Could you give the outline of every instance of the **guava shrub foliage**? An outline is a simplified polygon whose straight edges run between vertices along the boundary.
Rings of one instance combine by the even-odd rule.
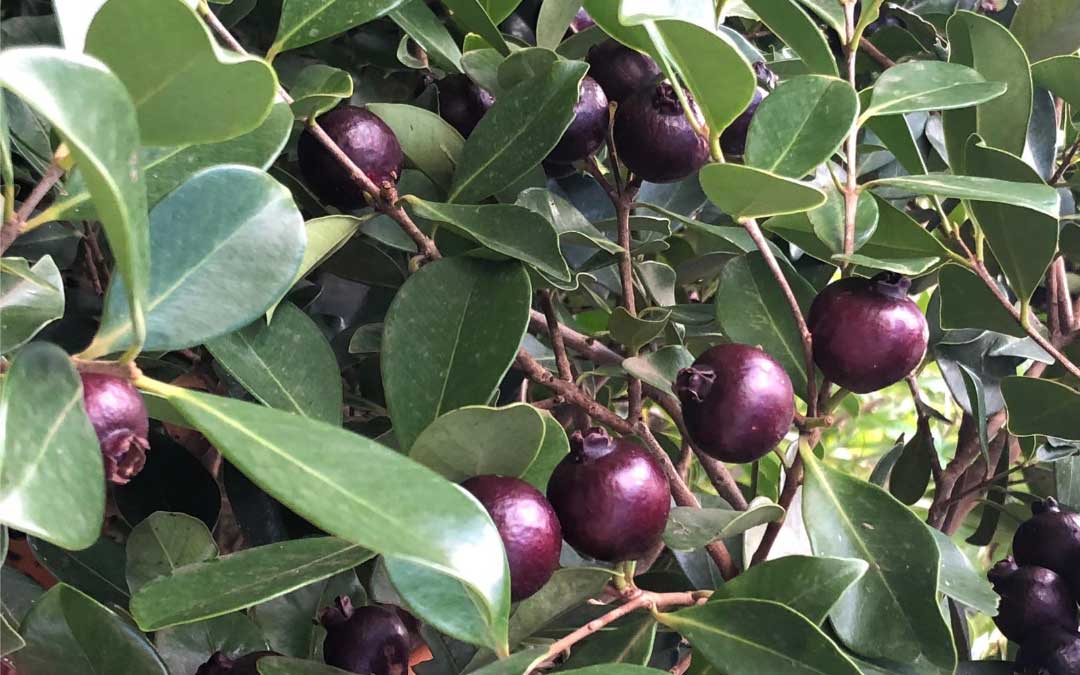
[[[1080,675],[1080,217],[1080,2],[1056,0],[210,0],[5,0],[0,12],[0,543],[0,668],[5,675],[541,675],[932,675]]]

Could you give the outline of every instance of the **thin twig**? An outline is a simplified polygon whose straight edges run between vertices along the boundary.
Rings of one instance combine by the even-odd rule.
[[[849,132],[846,141],[846,181],[844,189],[845,214],[844,219],[844,256],[849,257],[855,253],[855,238],[857,207],[859,195],[857,179],[857,126]],[[844,10],[847,39],[845,49],[848,82],[854,89],[856,86],[856,64],[857,46],[855,42],[855,3],[844,3]],[[849,263],[845,262],[843,269],[847,270]]]
[[[882,52],[872,43],[864,37],[860,37],[859,48],[880,65],[885,68],[890,68],[896,65],[896,62]]]
[[[614,200],[617,214],[619,244],[622,249],[619,258],[619,272],[622,285],[623,307],[631,317],[636,318],[637,314],[633,274],[633,266],[631,250],[632,246],[630,227],[630,208],[637,189],[629,186]],[[642,403],[642,384],[637,378],[628,377],[628,419],[635,422],[641,419]],[[627,347],[627,356],[632,357],[637,355],[637,348]]]
[[[1063,178],[1065,173],[1071,165],[1073,159],[1080,148],[1080,137],[1065,151],[1055,172],[1047,183],[1054,185]]]
[[[1062,332],[1066,332],[1070,331],[1075,319],[1071,297],[1070,296],[1067,273],[1063,256],[1058,256],[1053,263],[1052,267],[1056,281],[1057,301],[1061,318]]]
[[[1052,338],[1059,335],[1063,332],[1060,314],[1060,305],[1058,297],[1058,279],[1054,263],[1051,263],[1046,273],[1046,294],[1048,326],[1049,331]],[[1066,326],[1071,326],[1071,322],[1069,322]]]
[[[561,378],[569,382],[573,382],[574,378],[569,359],[563,339],[552,298],[552,292],[543,288],[540,292],[540,297],[547,324],[548,332],[556,360],[558,370]]]
[[[66,172],[54,159],[41,179],[21,205],[13,217],[4,222],[0,230],[0,256],[4,253],[19,235],[23,224],[42,200]]]

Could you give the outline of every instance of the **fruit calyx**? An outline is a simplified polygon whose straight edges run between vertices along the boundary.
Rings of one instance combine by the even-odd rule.
[[[878,274],[871,278],[871,282],[879,293],[895,299],[906,299],[911,286],[911,281],[909,278],[897,273],[885,271]]]
[[[1045,513],[1057,513],[1061,512],[1060,506],[1054,497],[1048,497],[1046,500],[1032,503],[1031,508],[1033,515],[1039,515]]]
[[[653,94],[652,101],[654,108],[658,113],[666,115],[682,115],[683,111],[676,92],[674,88],[670,83],[664,82],[657,86]]]
[[[332,606],[321,609],[318,615],[318,620],[320,624],[327,628],[344,624],[353,616],[355,610],[352,605],[351,600],[348,596],[338,596],[334,601]]]
[[[1020,569],[1012,555],[997,562],[988,572],[987,577],[996,591],[1000,591],[1003,585],[1007,584],[1008,580]]]
[[[696,402],[703,402],[710,392],[716,380],[716,373],[712,366],[704,365],[693,365],[678,372],[673,391],[681,398],[685,397]]]
[[[606,430],[600,427],[591,427],[584,432],[576,431],[571,435],[570,442],[571,451],[580,461],[587,460],[594,460],[609,454],[615,448],[610,436]]]

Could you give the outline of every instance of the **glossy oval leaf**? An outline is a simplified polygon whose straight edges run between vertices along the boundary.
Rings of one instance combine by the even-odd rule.
[[[390,12],[389,17],[426,51],[431,59],[450,72],[461,72],[461,50],[457,43],[445,26],[423,0],[409,0]]]
[[[879,179],[869,182],[865,187],[887,186],[906,191],[914,195],[924,195],[1008,204],[1056,217],[1060,207],[1060,197],[1056,190],[1044,184],[1027,183],[973,176],[958,176],[943,174],[930,174],[925,176],[909,176]]]
[[[1032,64],[1032,74],[1035,85],[1049,91],[1062,98],[1074,107],[1080,106],[1080,56],[1067,55],[1054,57]]]
[[[989,330],[1019,338],[1025,338],[1027,334],[1010,312],[1003,307],[998,299],[975,273],[960,265],[948,264],[939,271],[940,287],[940,326],[945,329],[963,329],[967,328]]]
[[[993,589],[985,574],[975,568],[969,559],[949,536],[934,528],[928,528],[935,539],[941,556],[941,568],[939,580],[939,590],[944,594],[988,616],[995,616],[997,609],[1000,598]]]
[[[325,531],[389,556],[395,556],[468,584],[469,596],[485,615],[492,629],[487,642],[496,649],[504,645],[509,596],[505,557],[500,536],[483,508],[458,487],[404,456],[369,439],[326,424],[260,406],[169,387],[169,399],[192,424],[205,434],[225,457],[265,491]],[[144,605],[149,612],[158,608],[151,596]],[[159,581],[140,592],[147,595]],[[294,584],[281,590],[286,592],[303,584]],[[311,578],[323,578],[341,568]],[[156,611],[166,611],[167,603]]]
[[[710,201],[733,218],[753,218],[807,211],[825,203],[826,195],[814,186],[744,165],[728,164],[708,164],[699,172],[699,180]]]
[[[747,139],[745,161],[750,166],[791,178],[802,178],[834,154],[854,124],[858,113],[858,98],[849,84],[840,79],[822,76],[800,76],[785,81],[763,100],[754,114]]]
[[[295,80],[289,83],[289,93],[294,99],[290,107],[296,119],[312,119],[330,110],[343,100],[350,100],[353,93],[353,77],[346,71],[319,63],[315,63],[306,67],[298,73]]]
[[[745,4],[755,12],[764,24],[797,54],[810,72],[825,75],[838,76],[838,71],[836,61],[822,32],[808,14],[793,0],[744,0]]]
[[[354,570],[349,569],[326,579],[308,584],[289,593],[259,604],[250,610],[250,614],[270,644],[270,648],[283,654],[300,657],[318,658],[326,630],[317,622],[319,611],[332,605],[337,597],[348,596],[356,607],[367,604],[367,595],[360,583]]]
[[[371,103],[367,107],[391,128],[398,140],[407,159],[443,190],[449,190],[456,166],[460,163],[465,141],[457,130],[435,113],[412,105],[384,103]]]
[[[670,391],[677,375],[678,371],[693,364],[694,356],[684,347],[680,345],[667,345],[657,350],[623,360],[622,367],[632,376],[663,391]]]
[[[51,256],[46,255],[31,266],[22,258],[0,258],[0,354],[8,352],[28,341],[49,323],[64,315],[64,287],[60,272]]]
[[[128,588],[134,593],[154,579],[175,574],[179,567],[212,559],[217,556],[218,550],[212,535],[206,525],[199,519],[182,513],[166,512],[156,512],[136,526],[129,535],[126,547],[126,579]]]
[[[1010,432],[1019,436],[1044,435],[1073,440],[1080,440],[1080,426],[1076,422],[1080,415],[1080,393],[1070,387],[1048,380],[1014,376],[1003,379],[1001,384],[1002,394],[1009,412],[1008,425]]]
[[[305,245],[303,221],[288,190],[261,171],[249,167],[225,165],[209,169],[194,176],[158,204],[151,213],[151,238],[153,250],[170,253],[154,263],[147,306],[147,349],[170,350],[194,346],[247,325],[270,307],[290,284],[301,262]],[[126,279],[114,278],[107,296],[102,324],[86,355],[100,356],[120,351],[132,343],[132,320],[121,299],[126,292]]]
[[[154,641],[158,652],[172,673],[194,673],[215,653],[219,651],[226,655],[238,656],[268,649],[267,641],[261,634],[259,628],[243,613],[235,612],[204,621],[172,627],[155,632]]]
[[[84,549],[97,541],[104,513],[105,495],[101,452],[97,437],[84,411],[81,381],[66,353],[50,343],[34,342],[22,349],[14,358],[0,390],[0,423],[3,427],[0,461],[0,518],[7,525],[70,550]]]
[[[845,197],[841,190],[830,184],[826,186],[827,201],[824,205],[808,212],[807,215],[819,240],[835,255],[843,253],[844,249],[846,206]],[[877,229],[879,216],[878,202],[869,191],[859,192],[856,208],[855,225],[855,251],[859,251],[866,242],[871,239]]]
[[[285,0],[282,6],[278,28],[274,41],[267,53],[267,58],[272,60],[278,53],[317,42],[344,32],[352,28],[377,19],[403,4],[405,0]]]
[[[143,316],[150,275],[150,244],[148,231],[146,194],[139,171],[132,168],[139,142],[139,132],[134,105],[123,84],[96,59],[48,47],[7,49],[0,56],[0,87],[10,90],[49,122],[67,143],[92,196],[119,271],[125,280],[126,297],[116,296],[116,303],[127,302],[129,315],[135,318],[135,343],[141,342],[144,333]]]
[[[804,397],[807,389],[807,374],[800,333],[788,304],[761,254],[753,252],[730,261],[723,268],[715,301],[717,317],[724,334],[733,341],[760,346],[781,364],[791,379],[796,395]],[[784,260],[777,259],[804,313],[808,311],[817,291]]]
[[[348,542],[330,536],[284,542],[245,550],[228,556],[178,567],[168,576],[159,577],[142,586],[133,596],[130,604],[132,616],[143,630],[152,631],[220,616],[287,593],[308,583],[314,582],[355,566],[372,557],[372,553]]]
[[[766,561],[749,568],[737,577],[716,589],[710,601],[715,601],[734,598],[750,598],[778,602],[806,617],[814,624],[820,625],[848,588],[865,574],[869,564],[859,559],[792,555]]]
[[[28,537],[28,542],[35,558],[57,579],[75,588],[107,606],[113,606],[126,609],[130,597],[125,577],[125,558],[124,547],[107,537],[101,537],[90,547],[77,551],[69,551],[39,539]]]
[[[206,347],[218,362],[258,400],[268,406],[337,425],[342,421],[342,385],[336,357],[322,330],[309,316],[289,302],[278,306],[268,326],[261,319],[238,331],[207,342]]]
[[[424,219],[447,224],[455,231],[472,239],[493,251],[521,261],[558,280],[569,281],[572,276],[559,246],[559,235],[548,220],[531,210],[512,204],[497,204],[474,206],[435,203],[409,196],[405,199],[414,215]]]
[[[531,298],[531,285],[523,267],[516,263],[499,264],[454,257],[427,265],[411,277],[396,295],[385,320],[381,366],[386,399],[400,448],[408,449],[427,426],[443,413],[468,405],[485,404],[511,364],[527,327]]]
[[[588,67],[581,62],[559,61],[544,76],[525,81],[500,94],[494,105],[480,121],[466,142],[462,160],[456,170],[449,196],[451,202],[476,203],[515,183],[541,162],[555,146],[574,117],[574,108],[579,96],[579,87]]]
[[[671,613],[662,613],[657,617],[660,622],[678,632],[708,661],[728,675],[756,675],[763,673],[778,675],[860,675],[860,671],[832,640],[807,618],[781,604],[765,600],[739,598],[713,601]]]
[[[175,145],[224,141],[255,129],[268,115],[277,93],[277,78],[272,68],[261,59],[222,49],[193,9],[180,0],[109,0],[98,11],[86,35],[86,51],[104,62],[125,85],[135,105],[142,142],[146,145]]]
[[[940,556],[935,542],[917,515],[880,488],[825,465],[810,452],[803,452],[807,478],[803,490],[803,518],[815,555],[862,559],[869,564],[869,570],[840,600],[830,613],[831,622],[841,640],[856,653],[871,658],[884,658],[901,662],[923,660],[946,672],[953,672],[957,659],[948,628],[936,604]]]
[[[1072,54],[1080,47],[1080,7],[1070,0],[1032,0],[1022,10],[1018,8],[1013,18],[1010,28],[1033,62],[1054,56]]]
[[[593,567],[576,567],[557,570],[547,584],[536,594],[519,603],[510,620],[510,645],[515,646],[544,628],[566,612],[580,605],[588,599],[600,593],[611,576],[612,571]]]
[[[22,635],[28,644],[13,656],[17,669],[23,672],[44,675],[66,675],[72,673],[124,673],[128,675],[168,675],[168,671],[148,640],[125,619],[70,586],[59,583],[39,598],[21,624]]]
[[[626,617],[609,625],[605,630],[599,631],[575,646],[565,664],[569,672],[579,673],[593,670],[592,666],[599,666],[594,670],[600,675],[614,675],[613,671],[624,673],[623,669],[614,666],[629,665],[644,666],[648,664],[653,652],[658,624],[652,616],[639,616],[635,615]],[[659,671],[649,670],[645,671],[656,675]]]
[[[319,662],[281,656],[274,656],[260,659],[258,665],[259,675],[348,675],[348,672]]]
[[[665,544],[674,551],[690,551],[700,548],[714,541],[738,535],[754,527],[781,519],[784,515],[784,508],[763,498],[750,504],[749,508],[744,511],[715,508],[675,507],[670,512],[663,536]]]
[[[521,477],[536,457],[544,441],[546,427],[539,410],[523,403],[500,408],[468,407],[450,412],[438,418],[419,435],[409,454],[410,458],[432,469],[453,482],[460,482],[470,477],[487,474],[515,477]]]
[[[520,477],[545,494],[549,479],[555,467],[570,452],[569,441],[565,430],[554,416],[546,412],[542,414],[545,426],[544,440],[534,459],[527,469]]]
[[[1006,92],[1007,86],[1004,82],[989,82],[977,71],[961,64],[936,61],[909,61],[887,69],[874,85],[870,104],[860,117],[864,120],[877,115],[890,115],[910,112],[962,108],[994,99]]]

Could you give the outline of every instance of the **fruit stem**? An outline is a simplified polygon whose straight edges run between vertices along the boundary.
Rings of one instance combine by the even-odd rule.
[[[720,143],[720,132],[714,131],[710,133],[710,153],[714,162],[722,164],[725,163],[723,152]]]
[[[22,225],[42,200],[65,173],[55,157],[42,178],[23,202],[20,208],[10,217],[5,219],[0,230],[0,254],[1,256],[22,232]],[[7,210],[8,201],[5,197],[5,213]],[[13,191],[11,203],[13,207]]]
[[[855,237],[859,187],[857,181],[857,149],[858,125],[850,130],[846,142],[846,184],[844,189],[845,203],[844,238],[844,257],[849,258],[855,253]],[[855,22],[855,1],[845,1],[844,6],[846,37],[845,51],[848,83],[856,90],[856,58],[858,47],[858,38]],[[841,272],[846,276],[853,267],[850,262],[844,261]]]
[[[13,219],[15,212],[14,206],[15,192],[15,187],[13,182],[7,182],[4,186],[4,204],[3,223]]]

